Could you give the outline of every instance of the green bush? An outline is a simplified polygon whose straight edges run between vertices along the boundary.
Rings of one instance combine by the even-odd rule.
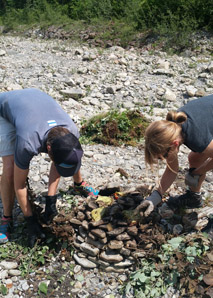
[[[162,1],[156,0],[101,0],[45,0],[4,0],[0,2],[0,15],[4,16],[9,14],[10,12],[16,19],[18,14],[24,17],[23,21],[26,21],[26,14],[32,16],[27,18],[27,22],[36,22],[45,16],[49,19],[55,20],[55,14],[64,15],[72,19],[79,20],[85,20],[89,22],[94,18],[109,19],[115,18],[120,19],[125,19],[126,21],[136,23],[138,29],[147,28],[154,28],[166,22],[168,24],[175,20],[181,25],[184,21],[192,24],[195,23],[197,28],[207,28],[211,29],[213,26],[213,4],[212,0],[166,0]],[[18,19],[21,23],[21,18]],[[22,14],[24,10],[25,14]]]
[[[57,24],[69,26],[73,29],[73,21],[83,21],[85,30],[88,30],[88,25],[93,26],[95,19],[96,27],[95,31],[102,31],[103,32],[99,38],[117,40],[124,46],[139,32],[148,32],[155,35],[162,36],[167,42],[166,47],[168,48],[172,45],[178,45],[178,51],[190,45],[190,34],[198,30],[207,30],[212,31],[213,25],[213,0],[164,0],[162,1],[156,0],[81,0],[2,0],[0,3],[0,24],[5,25],[7,29],[11,29],[24,24],[30,26],[35,24],[44,25]],[[109,29],[104,25],[109,22]]]
[[[107,144],[112,145],[119,145],[123,144],[130,145],[134,145],[138,144],[143,137],[145,130],[149,123],[147,119],[137,110],[131,111],[126,111],[120,112],[116,110],[109,111],[111,112],[101,114],[91,118],[82,125],[81,132],[82,135],[81,140],[83,142],[90,142]]]

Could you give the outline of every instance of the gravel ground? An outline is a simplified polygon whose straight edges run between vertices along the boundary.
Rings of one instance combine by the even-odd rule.
[[[195,52],[185,51],[182,56],[175,55],[171,56],[159,50],[151,51],[148,47],[140,49],[134,48],[126,49],[116,46],[105,49],[98,48],[82,44],[71,43],[67,41],[17,37],[0,35],[0,91],[4,91],[32,87],[39,88],[48,93],[58,101],[80,128],[82,120],[97,114],[117,107],[130,109],[139,108],[144,115],[151,120],[163,119],[169,109],[175,109],[195,98],[213,93],[213,61],[212,57],[213,39],[208,37],[197,38],[197,47]],[[55,268],[66,277],[62,288],[56,288],[50,297],[93,297],[118,298],[122,297],[119,290],[127,278],[126,274],[100,272],[98,269],[90,270],[84,270],[72,260],[68,264],[60,254],[57,258],[53,259],[49,267],[40,267],[40,276],[35,273],[31,274],[28,279],[23,279],[19,274],[15,275],[8,274],[10,268],[0,263],[0,278],[4,284],[11,284],[9,293],[6,297],[38,297],[38,283],[45,278],[45,271],[52,272],[53,280],[57,281],[58,277]],[[115,147],[99,145],[83,145],[84,153],[82,168],[82,173],[85,180],[96,188],[100,188],[111,182],[117,183],[124,189],[130,189],[140,185],[146,185],[153,187],[157,184],[166,164],[160,164],[152,171],[145,166],[143,150],[131,147]],[[41,195],[47,190],[49,163],[47,155],[42,154],[32,159],[29,176],[31,185],[36,195]],[[180,151],[180,172],[178,178],[169,191],[173,195],[184,191],[183,177],[184,171],[187,167],[187,157],[188,149],[183,146]],[[204,197],[210,197],[209,203],[212,204],[212,172],[209,172],[203,185]],[[65,191],[73,183],[71,178],[62,178],[59,187]],[[74,270],[74,284],[70,286],[69,267],[72,263]],[[180,297],[171,288],[165,297]],[[128,177],[121,176],[117,171],[120,167],[127,173]],[[16,218],[22,215],[17,205],[14,212]],[[15,261],[13,268],[18,269],[18,265]],[[124,297],[134,297],[131,294]],[[58,202],[60,207],[63,202]]]

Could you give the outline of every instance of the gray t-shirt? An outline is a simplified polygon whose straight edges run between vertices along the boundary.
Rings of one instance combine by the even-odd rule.
[[[191,101],[177,111],[183,111],[187,116],[187,121],[182,125],[182,129],[184,136],[184,144],[190,149],[195,152],[203,152],[207,147],[213,139],[213,95],[211,95],[196,99]]]
[[[46,143],[47,134],[50,129],[55,126],[61,126],[66,128],[78,138],[79,138],[79,133],[77,127],[69,116],[52,97],[41,91],[36,89],[25,89],[21,90],[18,90],[0,93],[0,115],[15,126],[16,132],[15,152],[14,156],[16,165],[22,169],[28,169],[30,162],[33,157],[41,152],[47,152]]]

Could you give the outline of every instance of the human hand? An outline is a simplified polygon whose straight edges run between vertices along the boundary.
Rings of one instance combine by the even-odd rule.
[[[154,209],[161,201],[162,198],[160,193],[156,190],[151,194],[151,195],[138,206],[136,208],[134,212],[134,214],[140,213],[141,217],[142,216],[148,217]]]

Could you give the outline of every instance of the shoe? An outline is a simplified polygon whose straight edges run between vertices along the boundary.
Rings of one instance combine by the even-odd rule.
[[[206,233],[208,234],[208,238],[211,240],[213,240],[213,214],[210,214],[209,217],[209,221],[207,225],[200,231]]]
[[[8,218],[2,217],[1,221],[0,230],[0,244],[2,244],[8,242],[10,234],[9,231],[10,228],[12,223],[12,218]]]
[[[175,209],[186,208],[190,209],[194,208],[198,208],[202,207],[203,204],[202,197],[200,194],[200,193],[189,191],[191,190],[187,190],[185,194],[178,196],[172,197],[171,196],[167,202],[166,202],[169,207],[174,210]]]
[[[0,233],[0,244],[3,244],[8,242],[8,240],[9,240],[7,235]]]
[[[26,223],[27,221],[28,238],[28,245],[31,249],[34,246],[38,238],[39,239],[45,239],[45,234],[43,233],[41,225],[39,224],[35,216],[33,215],[34,216],[25,217]]]
[[[45,210],[42,216],[42,220],[45,224],[49,224],[51,223],[53,219],[58,213],[56,206],[57,199],[57,195],[53,195],[55,196],[46,196],[46,203]]]
[[[86,197],[89,196],[97,197],[99,193],[99,191],[94,189],[94,188],[90,186],[84,181],[83,181],[80,186],[74,184],[74,191],[78,194],[80,194]]]

